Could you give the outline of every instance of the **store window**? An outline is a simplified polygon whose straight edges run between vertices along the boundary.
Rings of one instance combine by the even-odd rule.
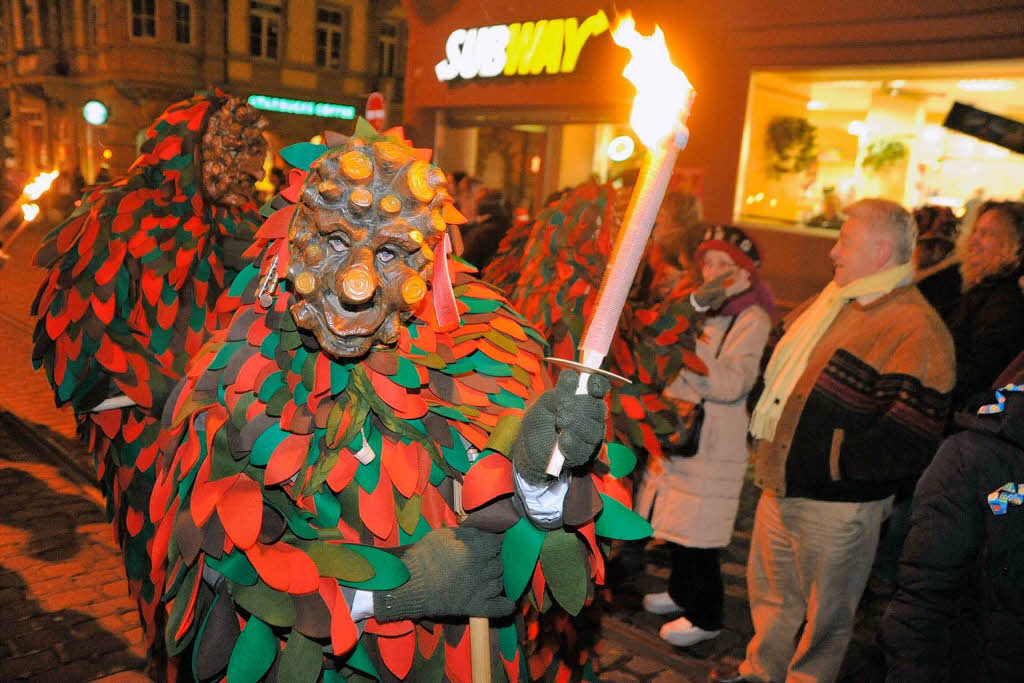
[[[191,2],[176,1],[174,4],[175,28],[175,39],[177,43],[184,44],[192,44],[192,6]]]
[[[130,0],[130,13],[131,35],[134,38],[154,38],[156,35],[156,0]]]
[[[808,228],[837,229],[843,220],[842,208],[860,198],[881,197],[897,201],[909,209],[928,204],[949,206],[959,215],[972,197],[1020,199],[1024,157],[1006,148],[961,133],[943,125],[955,101],[995,114],[1020,121],[1024,112],[1024,60],[1005,60],[997,62],[901,65],[797,71],[757,72],[752,76],[735,213],[740,221]]]
[[[281,16],[281,6],[273,3],[250,1],[249,6],[249,17],[250,39],[249,52],[251,56],[271,60],[277,60],[278,56]]]
[[[317,21],[315,31],[316,63],[319,67],[337,70],[342,67],[342,47],[343,43],[344,19],[343,11],[338,7],[320,5],[317,10]]]
[[[397,22],[382,22],[378,38],[378,76],[393,77],[401,74],[400,57],[400,28]]]

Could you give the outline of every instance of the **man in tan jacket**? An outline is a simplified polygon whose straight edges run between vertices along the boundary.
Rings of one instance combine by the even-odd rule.
[[[852,632],[856,608],[870,573],[881,524],[890,511],[896,481],[919,474],[927,464],[942,433],[954,379],[955,362],[950,335],[938,315],[912,284],[913,270],[910,260],[917,231],[909,212],[889,200],[866,199],[850,206],[832,255],[836,276],[818,296],[794,311],[765,371],[765,390],[751,418],[757,485],[763,490],[756,511],[748,569],[748,586],[755,632],[740,668],[711,674],[714,681],[835,681]]]

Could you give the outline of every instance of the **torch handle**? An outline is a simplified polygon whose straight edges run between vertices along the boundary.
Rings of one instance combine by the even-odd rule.
[[[485,617],[469,617],[469,626],[472,683],[491,683],[491,664],[489,619]]]
[[[558,477],[561,473],[562,468],[564,464],[564,456],[559,449],[556,437],[556,441],[546,470],[547,474],[554,477]],[[603,355],[584,349],[581,354],[581,365],[597,370],[603,361],[604,357]],[[591,373],[581,372],[575,394],[584,396],[587,392],[587,385]]]

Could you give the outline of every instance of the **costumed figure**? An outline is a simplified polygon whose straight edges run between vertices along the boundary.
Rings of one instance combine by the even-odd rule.
[[[510,301],[545,336],[555,357],[574,358],[584,333],[585,321],[590,318],[632,188],[628,185],[618,191],[612,185],[588,182],[561,195],[537,216],[526,239],[512,230],[501,244],[498,255],[482,275],[487,282],[502,283]],[[727,292],[721,281],[710,282],[698,292],[696,282],[679,267],[678,252],[666,257],[662,245],[647,251],[606,360],[606,368],[633,381],[610,394],[609,403],[614,436],[637,452],[660,458],[663,443],[669,443],[683,431],[679,416],[686,411],[661,396],[666,383],[686,367],[702,374],[707,370],[695,352],[700,318],[690,298],[696,296],[702,309],[718,307],[729,296],[749,286],[749,282],[731,284]],[[670,192],[657,221],[673,223],[676,203]],[[676,237],[678,231],[661,230]]]
[[[326,146],[300,142],[281,152],[294,167],[251,251],[256,260],[235,282],[225,301],[235,315],[194,360],[165,413],[163,464],[150,509],[158,531],[153,562],[166,563],[169,618],[166,637],[170,653],[187,658],[197,679],[260,680],[471,680],[468,616],[489,617],[493,680],[582,677],[587,664],[538,647],[514,609],[578,612],[604,578],[604,565],[596,537],[640,538],[651,528],[629,509],[629,495],[618,481],[635,463],[625,447],[604,443],[606,380],[593,377],[587,395],[575,396],[576,376],[568,372],[552,390],[541,365],[544,342],[494,288],[474,278],[471,266],[450,255],[449,226],[465,219],[453,208],[442,170],[428,164],[429,150],[412,149],[398,128],[379,135],[361,119],[352,138],[325,133]],[[557,437],[568,464],[559,478],[543,474]]]
[[[124,552],[130,592],[137,599],[149,644],[159,646],[155,622],[160,616],[163,567],[149,563],[154,527],[147,519],[161,415],[167,396],[182,376],[187,360],[198,352],[216,323],[215,302],[241,269],[243,252],[250,245],[261,220],[255,200],[254,182],[261,178],[266,145],[261,133],[266,121],[247,105],[218,91],[193,97],[168,107],[147,131],[141,154],[124,177],[89,189],[72,215],[47,236],[34,261],[49,272],[31,308],[37,318],[33,366],[44,367],[60,406],[70,404],[76,415],[80,436],[92,452],[117,538]]]

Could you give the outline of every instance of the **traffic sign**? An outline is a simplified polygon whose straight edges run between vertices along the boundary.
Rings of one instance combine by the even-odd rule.
[[[383,94],[379,92],[371,92],[367,99],[366,108],[366,119],[378,132],[384,129],[387,117],[386,102]]]

